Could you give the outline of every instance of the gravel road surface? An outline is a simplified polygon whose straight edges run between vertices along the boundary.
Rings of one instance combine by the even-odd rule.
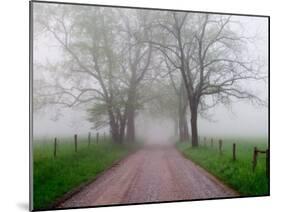
[[[121,204],[151,202],[180,200],[187,200],[238,196],[238,193],[226,186],[204,170],[189,160],[185,158],[178,152],[174,146],[151,146],[142,149],[130,155],[125,159],[121,161],[110,169],[106,171],[92,183],[70,198],[58,206],[60,208],[71,207],[95,206],[100,205]]]

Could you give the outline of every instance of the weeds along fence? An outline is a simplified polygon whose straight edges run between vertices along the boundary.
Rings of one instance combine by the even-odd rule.
[[[254,146],[252,152],[252,171],[255,172],[258,161],[258,156],[261,154],[265,154],[266,160],[265,167],[266,165],[266,174],[268,178],[269,176],[269,161],[270,155],[269,149],[262,150],[257,148],[258,147]],[[214,144],[214,140],[213,138],[207,139],[205,136],[203,139],[203,145],[200,141],[200,138],[199,141],[199,145],[201,145],[207,148],[208,147],[213,148],[211,149],[215,148]],[[232,156],[232,160],[233,162],[237,160],[237,145],[234,141],[231,146]],[[223,141],[222,139],[218,139],[217,141],[218,147],[217,145],[218,152],[221,156],[223,153]]]
[[[92,138],[92,136],[91,132],[89,132],[87,138],[87,146],[89,147],[95,142],[96,144],[100,144],[98,143],[102,141],[100,140],[106,140],[107,136],[105,132],[103,134],[103,138],[101,139],[98,131],[96,134],[95,139]],[[73,152],[77,153],[79,149],[79,138],[78,134],[74,134],[73,139]],[[53,148],[53,156],[55,159],[58,155],[58,152],[59,140],[56,136],[54,139]],[[84,138],[83,141],[85,140]]]

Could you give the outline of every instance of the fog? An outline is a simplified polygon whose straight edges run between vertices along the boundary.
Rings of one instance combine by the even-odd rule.
[[[250,105],[247,103],[234,103],[231,109],[221,106],[212,111],[212,118],[215,120],[207,120],[201,117],[198,121],[199,134],[203,136],[250,136],[257,137],[261,136],[264,137],[268,136],[268,113],[267,108],[261,108]],[[91,129],[92,124],[85,120],[85,111],[66,109],[68,110],[63,111],[63,115],[56,121],[54,121],[53,115],[48,115],[46,114],[42,115],[34,114],[34,137],[40,137],[69,136],[77,133],[86,135],[90,131],[97,132]],[[168,119],[150,118],[145,116],[140,118],[137,124],[137,134],[140,139],[144,141],[156,143],[163,142],[169,142],[169,138],[173,138],[174,134],[174,127],[172,121]],[[108,128],[105,128],[98,131],[109,133]],[[52,114],[54,111],[50,110],[48,114]]]
[[[268,136],[268,108],[263,106],[259,106],[252,104],[246,100],[239,100],[235,99],[228,107],[220,103],[206,112],[207,118],[199,115],[198,120],[198,132],[199,136],[219,136],[223,137],[230,136],[238,137],[249,136],[257,137],[262,136]],[[106,126],[96,129],[93,123],[89,122],[89,115],[87,111],[89,104],[81,105],[74,107],[66,107],[56,104],[47,104],[38,110],[34,110],[33,115],[33,131],[34,137],[43,137],[66,136],[75,134],[84,135],[91,131],[110,134],[110,126]],[[142,107],[136,112],[135,127],[136,138],[147,143],[152,143],[161,144],[176,141],[174,120],[168,115],[155,114],[146,110],[146,107]],[[55,64],[64,61],[66,57],[52,34],[45,33],[45,31],[35,25],[34,32],[34,66],[33,70],[34,76],[34,80],[42,80],[42,76],[48,82],[53,81],[48,79],[56,70],[49,71],[38,67],[37,64]],[[267,72],[267,25],[267,21],[265,18],[245,17],[234,16],[233,21],[239,21],[244,37],[255,37],[255,40],[246,44],[247,50],[243,54],[251,55],[251,57],[258,58],[263,65],[263,71]],[[260,99],[267,99],[268,89],[266,83],[262,82],[246,81],[241,85],[254,92]],[[187,112],[188,130],[191,135],[190,117],[190,113]],[[35,5],[35,12],[42,10],[41,5]],[[39,89],[34,82],[33,88],[35,93]],[[63,85],[73,82],[66,79]],[[65,79],[63,74],[61,78]],[[231,27],[235,30],[235,26]]]

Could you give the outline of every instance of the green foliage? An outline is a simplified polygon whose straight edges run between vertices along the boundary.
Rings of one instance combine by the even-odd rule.
[[[91,145],[88,148],[88,142],[87,138],[80,138],[78,135],[78,152],[74,153],[74,145],[73,138],[66,138],[59,140],[57,151],[57,157],[54,159],[53,151],[54,146],[52,141],[35,141],[33,151],[34,160],[33,177],[34,185],[34,209],[47,209],[55,200],[82,183],[95,178],[100,173],[111,166],[116,161],[122,158],[137,146],[122,145],[114,144],[108,141],[102,140],[97,145],[93,138]]]
[[[261,150],[267,149],[267,143],[266,139],[262,139],[229,139],[223,140],[223,151],[222,155],[219,154],[218,145],[218,140],[214,140],[214,146],[212,148],[208,140],[205,147],[203,143],[197,148],[192,148],[188,143],[177,143],[177,148],[188,158],[207,170],[231,187],[236,190],[243,196],[250,196],[269,195],[269,180],[266,175],[266,163],[265,154],[259,154],[257,165],[255,172],[252,171],[252,158],[254,145]],[[235,140],[236,146],[236,153],[237,161],[232,161],[232,145]]]

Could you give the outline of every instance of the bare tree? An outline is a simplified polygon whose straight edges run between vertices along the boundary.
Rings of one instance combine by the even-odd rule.
[[[175,94],[177,98],[177,108],[178,108],[176,121],[178,122],[177,125],[177,130],[179,133],[179,139],[181,142],[190,140],[189,139],[189,134],[187,118],[188,102],[187,98],[188,100],[186,89],[183,83],[182,77],[172,68],[166,58],[164,59],[167,67],[168,74],[170,79],[170,83]]]
[[[43,27],[57,42],[64,53],[63,65],[48,66],[56,70],[57,73],[63,73],[66,81],[62,82],[58,80],[54,83],[50,85],[50,89],[46,96],[50,96],[48,103],[56,104],[60,104],[67,107],[71,107],[82,104],[88,104],[90,108],[88,110],[90,116],[88,120],[95,123],[97,129],[109,124],[113,139],[119,143],[123,141],[125,136],[125,131],[127,128],[127,133],[126,140],[134,142],[135,138],[135,113],[142,101],[138,95],[140,86],[143,86],[142,82],[150,81],[152,74],[147,74],[148,70],[151,70],[152,52],[152,45],[144,42],[149,36],[147,28],[149,23],[148,11],[136,11],[125,10],[124,13],[119,10],[115,10],[108,8],[76,8],[69,6],[57,6],[44,9],[48,18],[42,14],[36,19],[41,32]],[[62,79],[60,75],[57,79]]]
[[[126,122],[125,113],[124,95],[122,83],[116,76],[118,71],[118,42],[115,42],[114,29],[113,25],[117,24],[112,10],[108,8],[93,8],[53,5],[48,8],[43,8],[46,15],[42,14],[38,15],[35,19],[37,24],[45,28],[46,32],[52,35],[57,42],[64,55],[64,59],[61,66],[52,67],[57,69],[56,73],[62,75],[55,79],[54,83],[49,85],[50,91],[48,94],[51,98],[48,103],[56,104],[60,104],[67,107],[72,107],[83,103],[87,103],[98,108],[100,105],[104,108],[108,118],[113,140],[119,143],[123,141]],[[112,16],[104,15],[110,12]],[[98,122],[100,125],[100,118]]]
[[[197,120],[199,108],[209,109],[218,103],[222,103],[229,104],[233,99],[233,97],[240,99],[246,99],[261,103],[263,102],[257,95],[241,86],[241,81],[250,80],[262,80],[266,78],[262,73],[259,66],[255,65],[253,61],[249,60],[242,50],[246,48],[247,39],[233,30],[233,23],[230,16],[222,16],[177,12],[168,12],[165,17],[158,20],[156,25],[162,29],[162,41],[151,41],[162,53],[175,68],[180,71],[187,94],[191,116],[192,146],[198,146],[198,137]],[[205,96],[212,96],[211,101],[206,101]]]
[[[122,25],[120,28],[120,33],[122,37],[123,45],[122,54],[123,56],[120,62],[122,69],[122,74],[124,75],[119,77],[123,79],[126,75],[127,93],[126,111],[127,119],[127,129],[126,140],[131,142],[135,141],[135,121],[136,111],[141,103],[140,95],[139,97],[138,93],[141,85],[147,75],[148,70],[151,70],[151,66],[153,54],[152,53],[153,49],[151,44],[148,44],[143,41],[148,39],[149,36],[147,28],[149,27],[149,11],[125,11],[125,13],[119,12],[122,21]]]

